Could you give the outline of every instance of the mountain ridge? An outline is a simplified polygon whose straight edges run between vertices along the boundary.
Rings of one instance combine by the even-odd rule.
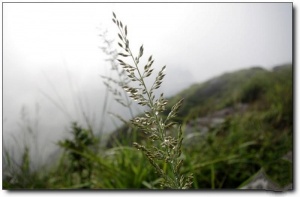
[[[192,120],[229,107],[234,107],[238,105],[252,103],[259,99],[267,92],[269,87],[271,86],[270,81],[264,79],[274,78],[276,74],[286,72],[292,71],[292,64],[284,64],[273,67],[271,71],[257,66],[245,69],[243,69],[231,72],[227,72],[213,78],[202,83],[196,83],[173,96],[169,98],[167,108],[161,115],[167,116],[170,111],[172,106],[181,99],[184,98],[182,106],[178,112],[178,116],[176,120],[184,124]],[[132,138],[127,125],[123,125],[111,134],[108,140],[107,147],[112,147],[114,143],[113,141],[124,141],[123,138]],[[137,135],[143,136],[143,134],[138,133]]]

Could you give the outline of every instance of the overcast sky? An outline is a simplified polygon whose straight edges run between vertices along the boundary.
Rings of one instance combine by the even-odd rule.
[[[268,68],[281,64],[292,62],[292,3],[185,3],[151,4],[89,3],[85,4],[65,3],[53,4],[41,3],[5,3],[3,9],[3,137],[7,139],[10,134],[20,130],[20,126],[15,123],[20,122],[21,108],[25,106],[28,111],[28,117],[34,118],[37,110],[39,119],[39,131],[43,144],[46,140],[53,142],[60,138],[56,134],[65,132],[70,120],[82,119],[78,105],[78,97],[82,100],[84,109],[90,117],[94,117],[95,123],[99,122],[103,101],[104,86],[99,75],[107,75],[110,65],[104,61],[106,57],[99,48],[103,42],[98,35],[107,29],[111,38],[117,39],[117,29],[111,19],[113,10],[121,21],[128,26],[128,38],[135,53],[143,43],[145,49],[144,53],[147,57],[153,54],[156,69],[167,64],[166,75],[163,88],[167,95],[171,95],[196,82],[202,82],[223,73],[253,66],[260,66]],[[62,113],[45,94],[57,102],[63,105],[71,118]],[[108,125],[107,130],[114,128]]]

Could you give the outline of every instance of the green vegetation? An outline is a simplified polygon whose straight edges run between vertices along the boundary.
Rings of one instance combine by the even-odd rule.
[[[137,74],[145,70],[145,77],[150,70],[151,57],[144,69],[137,72],[138,59],[144,54],[141,46],[139,58],[134,58],[129,50],[123,56],[129,55],[133,57],[135,74],[129,74],[131,78],[141,83],[146,92],[141,93],[132,86],[121,84],[130,96],[149,107],[150,111],[136,117],[131,121],[112,133],[109,139],[105,143],[90,129],[86,129],[75,123],[71,125],[72,138],[60,140],[58,144],[62,151],[59,159],[49,166],[35,169],[30,168],[30,149],[25,146],[20,165],[13,161],[8,151],[4,151],[3,170],[3,189],[154,189],[169,188],[189,186],[193,189],[237,189],[247,184],[256,173],[262,171],[282,189],[293,181],[293,163],[284,156],[293,150],[293,69],[291,65],[279,66],[270,71],[257,67],[224,74],[214,78],[204,83],[194,85],[168,100],[168,105],[162,96],[155,100],[150,92],[156,88],[148,89],[143,81],[143,73]],[[114,17],[115,21],[124,33],[120,39],[124,41],[123,46],[126,52],[127,28]],[[176,182],[180,176],[188,176],[192,172],[193,180],[186,178],[187,185]],[[164,75],[162,70],[156,78],[153,88],[160,84]],[[112,86],[114,82],[106,77],[108,86]],[[153,121],[147,126],[135,123]],[[131,66],[121,60],[121,66]],[[129,107],[130,101],[125,99],[125,104]],[[150,132],[151,128],[157,128],[156,132]],[[166,138],[172,143],[164,144]],[[149,94],[146,98],[138,96]],[[170,122],[170,129],[165,129]],[[172,115],[177,111],[177,117]],[[164,121],[164,127],[160,126]]]
[[[170,105],[182,95],[186,95],[179,117],[183,125],[184,140],[182,146],[182,156],[183,162],[181,173],[194,173],[194,181],[192,188],[196,189],[219,188],[238,188],[248,181],[254,174],[263,169],[270,179],[282,187],[293,181],[292,165],[290,161],[283,159],[284,155],[293,149],[293,90],[292,65],[286,65],[270,71],[253,69],[244,70],[223,75],[205,83],[195,85],[174,97],[169,99]],[[82,148],[76,151],[64,146],[65,152],[57,163],[49,168],[36,171],[30,171],[29,149],[25,149],[23,156],[23,163],[19,166],[19,170],[13,169],[11,174],[3,177],[3,189],[38,189],[42,188],[67,189],[93,188],[106,189],[147,189],[160,188],[161,179],[143,154],[138,150],[132,147],[133,136],[119,135],[116,130],[112,135],[115,140],[122,136],[122,140],[117,143],[107,142],[112,147],[108,148],[89,146],[85,140],[79,143]],[[225,109],[232,109],[232,111],[223,116],[224,121],[215,125],[210,125],[206,128],[207,132],[203,134],[203,128],[197,119],[212,116]],[[207,95],[201,91],[208,91],[212,82],[222,80],[222,89]],[[84,160],[81,166],[84,170],[76,172],[72,166],[76,159],[70,157],[71,152]],[[245,96],[254,93],[253,99],[245,100]],[[143,143],[145,136],[141,135],[138,139],[138,143]],[[71,142],[76,142],[76,132]],[[5,162],[6,166],[13,165],[12,162]],[[198,95],[204,95],[204,98],[199,98]],[[79,126],[73,126],[73,131]],[[93,138],[90,134],[87,139]],[[244,107],[240,107],[242,102]],[[8,159],[9,154],[5,154]],[[243,77],[247,75],[252,77]]]

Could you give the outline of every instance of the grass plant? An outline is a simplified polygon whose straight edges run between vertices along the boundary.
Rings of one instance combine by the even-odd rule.
[[[145,133],[149,142],[153,142],[145,146],[136,142],[132,145],[144,153],[150,163],[163,180],[161,184],[162,188],[179,189],[188,189],[192,184],[193,175],[186,176],[180,173],[180,169],[183,163],[181,156],[181,149],[183,137],[181,126],[173,120],[184,99],[180,100],[174,105],[166,118],[161,115],[165,110],[167,102],[162,92],[159,98],[155,98],[154,90],[155,91],[160,88],[160,86],[164,79],[166,66],[163,66],[156,77],[151,87],[147,87],[145,80],[152,75],[154,59],[152,59],[152,54],[148,59],[147,64],[143,67],[139,64],[144,52],[143,44],[139,49],[139,53],[136,57],[132,52],[129,43],[127,26],[117,19],[115,13],[113,13],[113,21],[117,26],[119,30],[118,36],[120,40],[118,44],[122,51],[118,54],[120,58],[118,60],[131,81],[131,84],[124,84],[123,89],[128,93],[130,98],[137,102],[139,105],[148,107],[146,112],[142,115],[131,120],[132,125],[136,126],[140,131]],[[128,57],[133,61],[132,65],[126,60],[122,60]]]
[[[59,140],[59,147],[63,150],[55,160],[50,155],[51,161],[46,168],[33,168],[32,155],[35,151],[26,142],[22,148],[19,137],[15,136],[15,148],[19,145],[19,158],[15,159],[11,151],[4,147],[3,158],[3,189],[9,190],[22,189],[156,189],[239,189],[250,181],[257,173],[262,171],[282,189],[293,182],[293,160],[286,157],[287,153],[293,153],[293,67],[289,65],[282,66],[270,71],[259,68],[247,69],[220,76],[201,84],[196,84],[171,98],[166,99],[163,94],[158,92],[165,75],[165,65],[155,74],[153,57],[144,58],[144,46],[140,47],[138,56],[133,54],[129,44],[128,31],[127,27],[113,13],[113,20],[119,31],[118,35],[120,52],[114,51],[111,64],[116,66],[119,70],[112,70],[117,78],[110,76],[103,77],[104,81],[108,83],[107,92],[116,93],[115,98],[124,103],[124,107],[132,107],[134,100],[143,108],[144,112],[127,122],[125,128],[130,126],[132,130],[144,135],[136,141],[134,132],[129,135],[121,135],[121,139],[110,147],[96,146],[99,139],[89,128],[81,127],[77,122],[71,126],[72,138]],[[211,114],[230,108],[238,109],[241,104],[246,107],[239,111],[227,114],[223,122],[213,126],[207,126],[207,132],[203,135],[203,128],[197,120],[201,118],[208,119]],[[27,129],[28,143],[37,140],[29,126],[35,121],[25,121],[23,127]],[[118,79],[118,73],[123,75]],[[113,48],[111,42],[109,46]]]

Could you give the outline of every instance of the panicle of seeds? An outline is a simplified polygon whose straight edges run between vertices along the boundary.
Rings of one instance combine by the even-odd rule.
[[[138,66],[140,59],[144,54],[144,48],[143,44],[139,49],[138,56],[134,56],[129,46],[127,25],[125,25],[119,20],[117,18],[115,13],[113,13],[113,21],[117,26],[119,30],[118,36],[120,40],[118,44],[123,51],[117,54],[122,57],[117,59],[127,76],[131,81],[133,83],[137,83],[138,88],[132,85],[126,84],[122,87],[129,95],[129,97],[136,101],[139,105],[146,106],[150,109],[143,116],[134,118],[130,121],[133,125],[148,135],[149,140],[153,142],[153,146],[146,147],[135,142],[133,144],[134,147],[143,152],[158,174],[163,178],[162,188],[185,189],[191,188],[193,177],[192,175],[186,176],[181,174],[180,169],[183,164],[183,160],[180,159],[182,142],[183,139],[181,126],[172,120],[176,115],[184,99],[182,99],[175,104],[168,115],[165,119],[159,114],[165,110],[168,102],[164,97],[162,93],[159,98],[155,100],[154,91],[160,88],[161,85],[165,76],[166,65],[158,72],[151,88],[147,88],[144,79],[152,75],[154,70],[152,66],[154,62],[152,55],[148,58],[147,64],[143,67]],[[131,58],[133,62],[133,66],[126,61],[121,58]],[[167,171],[163,170],[163,165],[167,165]],[[169,134],[172,129],[176,132],[174,133]]]
[[[131,80],[125,75],[124,68],[122,69],[119,68],[119,63],[117,62],[117,58],[118,54],[116,49],[112,46],[113,44],[113,40],[109,40],[107,37],[107,31],[105,31],[98,35],[102,38],[103,42],[102,46],[100,47],[101,49],[109,58],[105,59],[110,63],[111,67],[111,72],[110,77],[104,76],[100,76],[103,80],[104,85],[107,87],[108,92],[111,92],[113,96],[115,101],[125,107],[128,108],[131,115],[131,117],[133,117],[133,113],[131,107],[132,101],[128,99],[127,95],[124,91],[122,87],[128,85]],[[113,78],[112,75],[113,71],[116,74],[117,78]],[[131,69],[133,68],[128,68]]]

